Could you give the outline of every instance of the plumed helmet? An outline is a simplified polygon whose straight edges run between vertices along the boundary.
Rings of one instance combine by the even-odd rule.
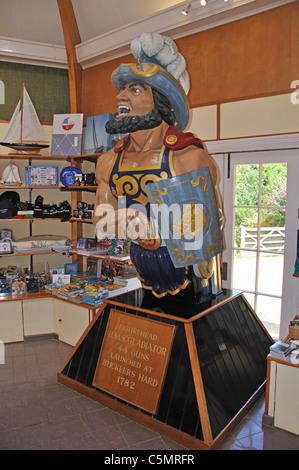
[[[157,33],[144,33],[140,37],[133,40],[131,44],[131,51],[134,57],[138,59],[139,64],[122,64],[112,73],[112,80],[115,86],[118,90],[122,89],[125,85],[133,81],[138,80],[146,84],[155,89],[167,97],[172,107],[177,121],[176,126],[181,132],[187,127],[189,120],[189,108],[187,100],[187,94],[189,90],[189,80],[184,57],[179,53],[176,45],[173,40]]]

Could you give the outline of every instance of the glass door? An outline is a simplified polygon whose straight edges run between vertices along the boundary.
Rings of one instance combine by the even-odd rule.
[[[273,338],[280,338],[281,315],[284,307],[290,309],[290,298],[293,299],[293,293],[290,288],[293,282],[292,276],[296,255],[297,199],[291,196],[295,189],[291,187],[297,183],[295,178],[298,158],[293,151],[280,152],[274,151],[237,154],[230,156],[230,168],[226,178],[224,201],[225,205],[226,223],[225,236],[227,248],[225,252],[223,261],[227,263],[228,271],[227,287],[243,290],[245,296]],[[292,313],[286,311],[285,316],[292,317]]]

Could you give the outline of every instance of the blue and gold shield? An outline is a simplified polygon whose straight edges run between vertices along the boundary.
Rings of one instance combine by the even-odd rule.
[[[208,260],[223,250],[223,242],[213,184],[208,167],[204,167],[179,176],[146,185],[146,192],[151,205],[151,218],[157,232],[161,234],[175,267],[189,266]]]

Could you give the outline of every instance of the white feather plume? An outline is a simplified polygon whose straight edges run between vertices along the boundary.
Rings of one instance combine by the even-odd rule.
[[[190,87],[189,78],[186,68],[186,63],[184,57],[179,53],[176,45],[172,39],[161,35],[157,33],[143,33],[140,37],[133,40],[131,44],[131,51],[135,58],[137,58],[139,62],[152,62],[157,63],[167,70],[169,73],[173,75],[183,88],[186,94],[188,93]]]

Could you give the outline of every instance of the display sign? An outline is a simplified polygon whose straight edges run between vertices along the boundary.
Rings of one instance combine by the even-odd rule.
[[[157,412],[160,397],[168,364],[175,331],[175,326],[121,312],[112,308],[110,314],[93,382],[94,386],[153,414]]]

